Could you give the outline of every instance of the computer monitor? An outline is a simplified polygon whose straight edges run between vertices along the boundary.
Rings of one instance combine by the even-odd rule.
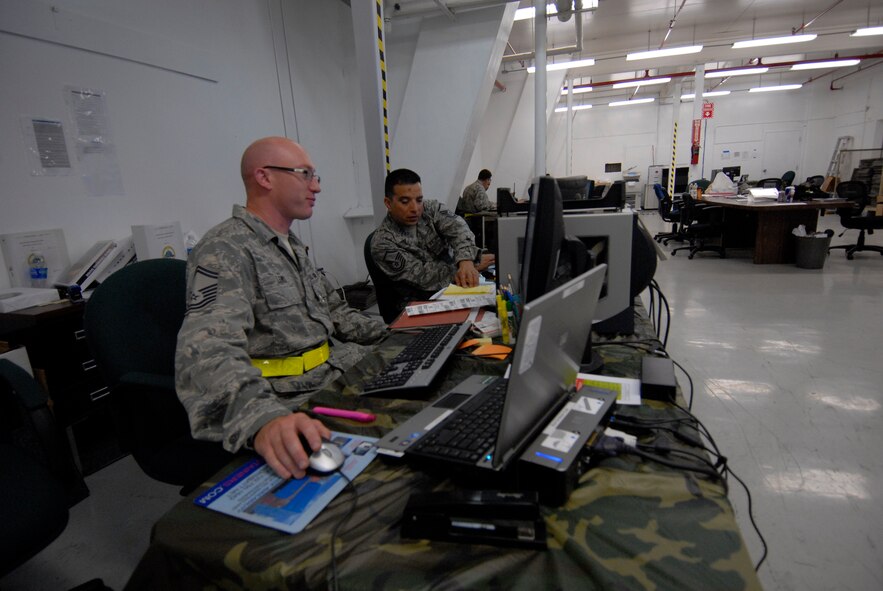
[[[525,303],[537,298],[551,290],[559,259],[562,241],[564,240],[564,226],[562,196],[555,179],[549,176],[542,176],[535,180],[526,222],[522,254],[522,264],[520,272],[520,288],[519,292]]]
[[[593,182],[589,180],[586,176],[572,176],[568,177],[560,177],[555,179],[561,192],[562,198],[564,201],[588,199],[591,195],[593,186]]]
[[[674,194],[679,194],[687,191],[689,179],[689,167],[676,167],[675,171]],[[661,185],[668,191],[669,173],[670,168],[664,168],[662,171],[662,181]]]
[[[723,167],[722,172],[729,177],[732,181],[738,181],[741,174],[741,166],[732,166],[728,167]]]

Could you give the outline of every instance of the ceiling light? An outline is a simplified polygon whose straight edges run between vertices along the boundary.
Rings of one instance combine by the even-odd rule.
[[[583,87],[575,87],[573,90],[573,94],[578,94],[590,92],[594,89],[590,86],[585,86]],[[560,94],[567,95],[568,93],[568,88],[565,87]]]
[[[814,34],[803,34],[801,35],[793,35],[778,37],[755,39],[737,42],[732,45],[732,49],[739,49],[781,44],[804,42],[813,40],[818,36]]]
[[[648,78],[624,82],[615,83],[612,87],[615,89],[635,87],[646,85],[654,85],[667,83],[671,81],[671,77],[663,77],[659,78]]]
[[[584,104],[582,105],[574,105],[572,108],[573,111],[590,109],[594,106],[590,104]],[[565,112],[568,110],[567,107],[559,107],[555,109],[555,112]]]
[[[752,67],[750,68],[743,68],[727,70],[719,70],[709,71],[705,73],[705,78],[721,78],[725,77],[758,74],[766,73],[769,69],[768,67]]]
[[[535,19],[535,7],[531,6],[532,7],[517,9],[514,18],[515,21],[531,19]],[[557,14],[557,9],[554,3],[548,3],[546,7],[547,16]]]
[[[694,45],[696,46],[679,47],[669,48],[639,52],[627,54],[626,60],[629,61],[644,59],[649,59],[663,57],[696,53],[700,52],[704,47],[700,45]]]
[[[802,87],[802,84],[789,84],[787,85],[771,86],[761,87],[757,87],[749,89],[749,92],[768,92],[786,90],[798,89]]]
[[[883,26],[878,26],[876,27],[870,27],[858,29],[850,35],[854,37],[859,36],[864,36],[883,35]]]
[[[723,91],[719,91],[703,92],[702,98],[730,95],[731,91],[725,90]],[[695,93],[689,93],[681,95],[681,100],[691,100],[695,98]]]
[[[595,64],[595,60],[591,58],[586,59],[566,62],[552,63],[546,65],[546,70],[551,71],[591,66]],[[527,69],[528,73],[533,73],[537,70],[535,66],[529,66]]]
[[[640,99],[636,99],[621,101],[616,101],[608,103],[608,106],[613,107],[629,105],[642,104],[654,102],[656,98],[642,98]]]
[[[792,65],[791,70],[803,70],[829,68],[844,67],[857,65],[862,61],[859,59],[842,59],[840,60],[834,60],[796,64]]]

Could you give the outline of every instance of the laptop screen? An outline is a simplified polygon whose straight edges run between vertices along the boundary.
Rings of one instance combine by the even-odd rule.
[[[606,265],[601,264],[525,305],[522,314],[515,353],[510,373],[505,403],[493,461],[495,468],[503,465],[541,430],[557,407],[574,385],[590,332],[595,309],[606,272]]]

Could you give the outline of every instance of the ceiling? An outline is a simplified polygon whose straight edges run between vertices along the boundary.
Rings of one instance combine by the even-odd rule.
[[[744,91],[751,87],[787,84],[839,84],[857,71],[872,68],[883,73],[883,36],[849,37],[856,28],[883,25],[883,3],[878,0],[583,0],[584,10],[562,23],[556,15],[547,19],[547,63],[593,58],[595,65],[569,70],[576,87],[592,85],[593,92],[575,95],[575,103],[601,103],[628,98],[670,96],[674,82],[681,80],[682,92],[692,92],[694,77],[690,73],[700,64],[708,70],[736,67],[756,63],[771,67],[766,74],[705,79],[705,90]],[[401,0],[385,2],[385,17],[390,20],[443,15],[454,21],[463,13],[504,2],[481,0]],[[513,23],[502,67],[503,72],[517,71],[533,65],[535,21],[530,19]],[[732,49],[734,41],[777,36],[789,36],[795,32],[816,34],[816,39],[803,43],[746,49]],[[835,57],[868,56],[858,66],[797,71],[790,70],[791,63]],[[627,62],[626,55],[633,52],[702,44],[700,53]],[[616,90],[610,82],[663,75],[674,77],[670,84]],[[535,2],[522,0],[519,7],[532,7]],[[577,19],[581,19],[581,40],[577,35]]]

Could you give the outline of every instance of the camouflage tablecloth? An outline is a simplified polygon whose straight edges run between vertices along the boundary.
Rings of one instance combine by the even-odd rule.
[[[377,459],[355,481],[358,492],[357,508],[339,530],[336,545],[338,589],[573,589],[583,591],[595,589],[702,590],[761,589],[723,487],[701,476],[628,456],[603,459],[581,477],[579,486],[564,506],[542,508],[548,531],[548,550],[540,551],[400,538],[400,519],[410,492],[449,489],[450,480]],[[127,589],[250,589],[328,589],[331,532],[351,506],[352,492],[346,489],[302,533],[292,536],[195,506],[192,499],[217,482],[216,478],[177,504],[155,524],[150,545],[127,585]],[[379,436],[426,404],[422,401],[392,400],[353,397],[362,379],[373,374],[400,347],[402,337],[393,337],[331,389],[318,393],[307,406],[324,405],[372,411],[379,419],[368,427],[351,421],[326,421],[331,429]],[[604,374],[638,377],[642,352],[634,347],[604,345],[597,347],[605,362]],[[471,373],[503,373],[505,363],[457,355],[439,393]],[[679,412],[664,404],[650,402],[630,413],[647,418],[672,418]],[[641,321],[636,335],[621,338],[630,341],[653,337],[647,322]]]

